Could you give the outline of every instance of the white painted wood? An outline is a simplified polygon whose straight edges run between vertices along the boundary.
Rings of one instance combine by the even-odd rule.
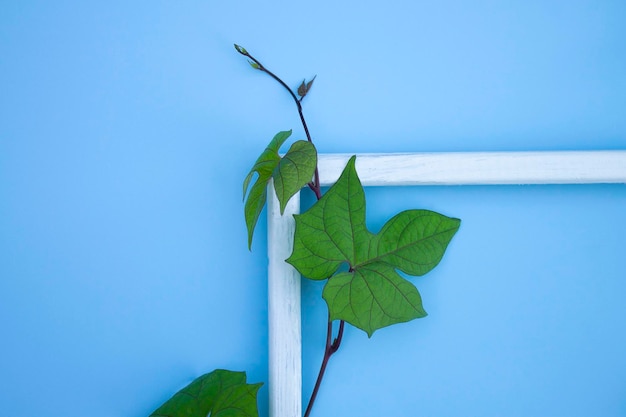
[[[367,186],[432,185],[530,184],[626,183],[626,151],[559,151],[557,152],[488,152],[442,153],[382,154],[357,154],[356,168],[362,183]],[[338,178],[351,155],[347,154],[320,154],[319,161],[320,182],[325,186],[333,184]]]
[[[519,152],[368,154],[357,155],[356,169],[364,186],[428,185],[555,184],[626,183],[626,151],[566,151],[562,152]],[[291,255],[295,223],[292,215],[299,213],[299,193],[290,201],[282,217],[279,211],[279,205],[271,183],[268,190],[269,319],[269,387],[270,417],[300,417],[302,412],[301,397],[301,329],[300,306],[300,275],[284,260]],[[350,156],[346,154],[322,154],[318,156],[321,185],[331,185],[337,180]]]
[[[283,215],[280,214],[280,206],[275,194],[273,185],[270,181],[268,188],[268,295],[269,357],[269,412],[271,417],[302,417],[301,396],[301,335],[300,276],[295,269],[284,261],[292,253],[295,222],[293,215],[300,212],[300,193],[296,194],[288,203]]]

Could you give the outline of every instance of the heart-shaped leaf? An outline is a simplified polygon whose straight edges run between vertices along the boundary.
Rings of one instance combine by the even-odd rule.
[[[423,275],[435,267],[440,261],[451,239],[459,228],[460,221],[428,210],[410,210],[402,212],[388,221],[376,236],[368,231],[365,222],[365,194],[355,169],[355,157],[352,157],[338,180],[322,198],[304,214],[295,216],[296,224],[293,253],[287,260],[305,277],[318,280],[330,278],[324,289],[323,296],[328,305],[331,318],[344,320],[365,331],[371,336],[374,331],[383,327],[425,316],[419,293],[415,287],[397,273],[396,268],[410,275]],[[342,264],[348,264],[349,271],[334,275]]]
[[[273,178],[282,213],[289,199],[311,180],[317,163],[317,153],[314,146],[308,141],[296,141],[282,159],[279,154],[279,149],[291,134],[291,130],[277,133],[270,143],[259,157],[243,182],[243,193],[245,201],[244,211],[248,234],[248,246],[251,247],[254,230],[261,212],[267,200],[267,183]],[[250,183],[256,172],[258,176],[248,193]]]
[[[215,370],[196,379],[176,394],[150,415],[150,417],[205,417],[209,415],[213,417],[258,417],[257,398],[257,392],[263,383],[251,384],[246,384],[246,374],[242,372],[236,372],[224,370]]]
[[[311,181],[317,164],[317,153],[315,147],[309,141],[299,140],[294,143],[280,161],[273,171],[272,176],[277,197],[280,203],[280,210],[282,214],[290,198],[294,195],[305,185]]]

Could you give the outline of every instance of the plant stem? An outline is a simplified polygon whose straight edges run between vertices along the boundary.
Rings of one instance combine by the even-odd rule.
[[[303,417],[309,417],[311,411],[321,384],[329,359],[339,348],[341,344],[345,322],[341,319],[337,337],[331,344],[333,323],[329,317],[325,350],[324,355],[318,376],[306,410]]]
[[[344,320],[340,320],[337,336],[332,342],[333,324],[329,315],[324,355],[318,376],[305,413],[303,417],[309,417],[311,411],[321,384],[329,359],[339,348],[341,344],[345,324]],[[308,141],[313,143],[308,127],[305,120],[301,103],[303,96],[298,99],[296,95],[288,85],[284,81],[269,70],[259,61],[247,52],[245,49],[235,45],[237,51],[251,60],[256,66],[252,65],[257,69],[266,73],[286,89],[293,99],[297,107],[298,113]],[[322,196],[318,168],[316,163],[314,174],[314,180],[308,184],[309,188],[314,192],[317,200],[320,200]]]
[[[310,143],[313,143],[303,112],[301,103],[302,97],[299,100],[296,95],[288,85],[284,81],[269,70],[259,61],[251,55],[245,50],[235,45],[235,47],[239,53],[245,56],[255,63],[258,67],[257,69],[267,74],[280,84],[280,85],[286,89],[293,99],[297,107],[298,113],[307,138]],[[318,201],[322,197],[318,169],[316,164],[313,182],[309,183],[309,187],[315,194]]]

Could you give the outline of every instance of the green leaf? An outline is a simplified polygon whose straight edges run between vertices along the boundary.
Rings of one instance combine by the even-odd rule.
[[[355,157],[352,157],[338,180],[324,196],[306,213],[295,216],[296,224],[293,254],[286,260],[306,277],[319,280],[329,278],[323,293],[329,308],[331,320],[342,319],[372,335],[374,331],[383,327],[425,316],[419,293],[415,287],[397,273],[396,269],[412,275],[423,275],[435,267],[440,261],[451,239],[459,228],[460,220],[425,210],[407,210],[395,216],[385,224],[377,236],[367,230],[365,211],[365,194],[355,169]],[[348,264],[349,271],[334,275],[342,264]]]
[[[373,263],[356,269],[353,273],[340,273],[330,279],[324,289],[323,296],[329,305],[333,305],[333,313],[330,320],[342,319],[364,330],[371,336],[374,330],[400,322],[404,322],[423,317],[427,315],[422,306],[421,296],[415,286],[402,277],[389,265],[382,263]]]
[[[282,159],[278,153],[280,148],[291,134],[291,131],[283,131],[276,135],[257,160],[243,182],[243,195],[245,202],[244,212],[248,234],[248,246],[251,247],[253,235],[258,219],[267,199],[267,184],[273,177],[277,197],[280,204],[281,213],[283,213],[289,199],[312,179],[317,162],[317,153],[315,147],[308,141],[296,141]],[[250,185],[255,173],[259,176],[250,189]]]
[[[295,142],[281,160],[278,165],[274,170],[272,174],[277,197],[280,203],[280,210],[282,215],[290,198],[298,192],[301,188],[312,180],[317,164],[317,153],[313,144],[307,141],[301,140]]]
[[[215,370],[196,379],[176,394],[150,415],[150,417],[207,417],[210,413],[211,417],[258,417],[257,398],[257,392],[263,383],[251,384],[246,384],[246,376],[244,372],[236,372],[224,370]]]
[[[251,248],[252,241],[254,230],[266,201],[267,195],[267,183],[265,182],[259,176],[259,178],[252,187],[245,203],[244,210],[245,217],[248,235],[248,247]]]
[[[243,188],[244,198],[250,182],[255,172],[259,174],[259,177],[264,177],[266,182],[268,181],[271,176],[274,169],[280,161],[280,157],[278,152],[283,143],[288,139],[291,134],[291,130],[287,131],[282,131],[276,134],[270,143],[259,157],[244,181]]]
[[[296,228],[293,253],[287,261],[297,268],[301,274],[311,279],[319,280],[329,278],[339,267],[343,263],[357,265],[360,259],[367,259],[371,235],[365,227],[365,197],[359,180],[354,169],[347,169],[350,165],[354,166],[354,157],[348,165],[338,180],[315,205],[304,214],[295,216],[296,222]]]
[[[460,220],[448,218],[432,211],[424,210],[409,210],[398,214],[388,221],[383,227],[372,244],[372,250],[376,255],[375,259],[394,265],[403,272],[412,275],[421,276],[433,269],[440,261],[449,243],[460,225]]]
[[[257,179],[249,193],[244,208],[245,219],[248,233],[248,246],[250,249],[252,243],[253,233],[260,214],[266,202],[266,191],[267,183],[272,176],[274,169],[278,166],[280,159],[278,152],[283,143],[287,140],[291,134],[291,130],[277,133],[270,143],[258,158],[251,170],[244,180],[243,187],[244,200],[254,173],[258,174]]]

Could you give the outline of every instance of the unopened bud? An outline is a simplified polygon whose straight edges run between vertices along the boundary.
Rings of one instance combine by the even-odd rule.
[[[236,44],[234,44],[235,49],[241,54],[244,55],[248,55],[248,53],[246,49]]]

